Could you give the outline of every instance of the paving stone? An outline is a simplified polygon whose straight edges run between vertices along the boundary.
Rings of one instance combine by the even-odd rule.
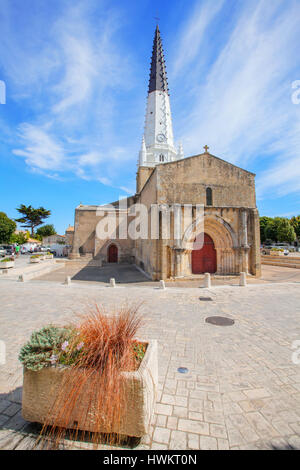
[[[219,438],[227,439],[227,436],[226,427],[222,425],[214,424],[210,424],[210,435],[214,437]]]
[[[224,417],[222,413],[213,411],[204,411],[204,421],[205,421],[209,423],[220,424],[224,424]]]
[[[188,409],[184,407],[174,406],[173,409],[172,415],[179,418],[187,418],[188,414]]]
[[[218,450],[229,450],[229,443],[227,439],[218,438],[217,440],[218,446]]]
[[[245,441],[242,436],[240,432],[236,428],[230,427],[227,426],[227,430],[228,438],[230,449],[236,446],[237,446],[245,444]]]
[[[178,418],[173,416],[169,416],[167,420],[167,428],[175,430],[177,429],[178,422]]]
[[[188,433],[187,435],[188,437],[188,449],[197,450],[201,449],[200,448],[200,446],[199,435],[195,434]]]
[[[295,435],[287,438],[287,441],[290,446],[294,449],[296,450],[300,450],[300,437],[299,435]]]
[[[156,412],[157,414],[161,414],[169,416],[172,415],[172,407],[173,406],[164,404],[158,403],[156,405]]]
[[[218,449],[218,445],[217,441],[218,440],[213,437],[205,436],[200,435],[200,449],[203,450],[216,450]]]
[[[175,395],[173,395],[163,394],[161,399],[161,403],[166,404],[174,405],[175,403]]]
[[[258,434],[263,438],[270,437],[270,438],[279,436],[278,432],[274,429],[268,421],[258,412],[252,412],[246,414],[246,417]]]
[[[191,398],[190,397],[188,407],[190,412],[191,411],[202,412],[203,410],[203,401],[199,399]]]
[[[16,414],[8,420],[5,424],[5,428],[16,431],[20,431],[28,425],[28,421],[27,423],[23,418],[21,414],[21,412],[19,412]]]
[[[3,414],[8,415],[6,416],[12,417],[21,409],[20,405],[16,403],[13,403],[3,411]]]
[[[289,426],[295,433],[300,435],[300,421],[296,423],[290,423]]]
[[[185,432],[207,435],[209,435],[209,425],[206,423],[200,421],[196,421],[184,419],[179,419],[178,426],[178,430],[187,431]]]
[[[5,409],[7,409],[11,404],[11,402],[9,400],[3,399],[1,400],[0,401],[0,413],[3,413]]]
[[[271,396],[269,392],[266,390],[262,388],[260,389],[244,390],[244,392],[243,392],[248,398],[253,400],[256,399],[264,398],[269,397]]]
[[[168,450],[168,445],[161,444],[159,443],[153,442],[151,446],[151,450]]]
[[[0,426],[2,426],[6,423],[7,423],[10,418],[9,417],[9,416],[2,414],[0,414]]]
[[[255,430],[249,423],[244,415],[238,414],[234,414],[236,415],[231,415],[230,414],[229,419],[232,425],[238,429],[240,433],[243,437],[245,441],[246,442],[250,442],[248,443],[254,442],[260,439],[260,436]]]
[[[171,433],[171,435],[169,447],[170,450],[186,450],[187,448],[187,433],[180,431],[173,430]]]
[[[157,415],[156,422],[154,423],[158,426],[160,426],[165,427],[166,425],[167,420],[167,416],[165,415]]]
[[[156,442],[163,444],[168,444],[169,442],[171,432],[170,430],[166,428],[156,427],[154,431],[153,437],[153,441]]]
[[[189,412],[188,414],[188,418],[192,420],[203,421],[204,421],[204,415],[203,413],[193,412]]]
[[[242,401],[239,401],[238,404],[243,410],[243,411],[248,412],[260,410],[265,406],[265,401],[261,400],[246,400]]]
[[[0,430],[0,450],[8,450],[8,449],[12,450],[24,439],[24,435],[20,433],[14,431],[8,430]]]

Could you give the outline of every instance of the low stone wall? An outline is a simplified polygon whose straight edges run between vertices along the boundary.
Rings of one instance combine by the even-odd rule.
[[[262,264],[266,265],[270,265],[277,266],[293,268],[300,269],[300,257],[290,256],[267,255],[263,255],[262,254],[261,259]]]
[[[45,260],[35,264],[31,263],[17,268],[12,268],[8,270],[1,276],[0,275],[0,280],[10,279],[11,280],[20,280],[24,281],[31,280],[42,275],[57,269],[61,269],[61,263],[57,263],[55,259],[48,259],[50,260]]]

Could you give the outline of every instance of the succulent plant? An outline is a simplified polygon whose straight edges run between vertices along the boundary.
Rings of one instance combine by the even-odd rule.
[[[33,332],[29,340],[21,349],[19,356],[19,360],[28,369],[35,371],[42,369],[43,367],[51,365],[51,357],[54,351],[60,348],[62,343],[63,343],[69,339],[73,331],[71,328],[54,326],[50,325],[45,327],[38,331]]]

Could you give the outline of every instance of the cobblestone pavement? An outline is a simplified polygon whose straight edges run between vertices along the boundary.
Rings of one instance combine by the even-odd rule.
[[[62,324],[85,310],[88,303],[99,302],[110,308],[125,301],[144,301],[142,308],[146,322],[141,337],[158,339],[159,347],[159,391],[156,409],[150,432],[138,445],[137,449],[233,449],[300,448],[300,366],[292,362],[292,342],[300,339],[300,289],[297,283],[252,285],[245,288],[232,286],[216,287],[210,290],[195,288],[174,288],[163,291],[153,287],[120,287],[112,288],[94,285],[75,284],[69,287],[54,282],[40,281],[21,283],[6,280],[0,283],[0,339],[7,344],[7,362],[0,367],[0,449],[29,449],[34,442],[33,427],[24,421],[21,416],[22,368],[17,359],[19,349],[28,339],[32,331],[50,322]],[[221,327],[206,323],[205,319],[213,314],[234,318],[234,326]],[[187,367],[190,371],[186,374],[177,373],[178,367]]]
[[[94,266],[85,265],[81,263],[71,262],[67,260],[59,269],[42,275],[35,279],[63,283],[68,275],[75,282],[94,282],[98,284],[108,284],[111,277],[114,277],[117,283],[134,284],[138,286],[150,286],[156,284],[149,279],[133,265],[119,264],[110,264],[106,265],[101,268]],[[247,280],[248,284],[254,284],[274,282],[300,282],[300,269],[262,265],[262,274],[261,278],[253,278],[249,276]],[[204,275],[194,275],[189,280],[183,279],[179,279],[172,281],[166,281],[169,287],[197,288],[203,285]],[[212,275],[212,285],[239,285],[239,276],[218,276]]]

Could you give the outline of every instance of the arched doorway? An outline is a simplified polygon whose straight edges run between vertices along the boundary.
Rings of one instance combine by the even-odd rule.
[[[111,244],[108,249],[108,262],[111,263],[117,263],[118,261],[118,249],[116,245],[115,244]]]
[[[194,274],[211,273],[215,273],[217,268],[216,257],[216,252],[212,238],[207,234],[205,232],[204,237],[203,247],[198,250],[196,249],[192,251],[192,273]]]

